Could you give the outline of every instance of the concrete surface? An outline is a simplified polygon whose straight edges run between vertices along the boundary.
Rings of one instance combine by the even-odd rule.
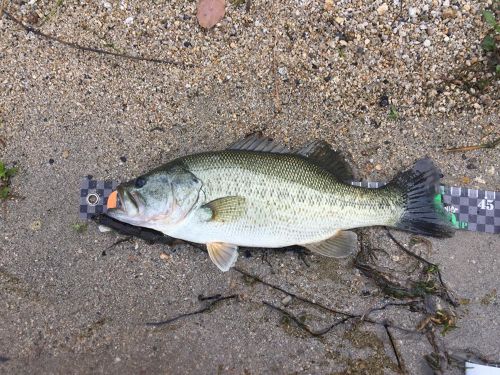
[[[423,155],[430,155],[442,169],[446,183],[500,191],[500,149],[445,154],[446,147],[479,144],[499,137],[498,82],[486,73],[486,58],[479,45],[487,30],[480,12],[492,2],[461,1],[456,3],[417,1],[410,10],[406,3],[388,3],[388,11],[381,3],[286,1],[278,5],[254,0],[248,12],[238,2],[228,3],[225,19],[213,30],[203,31],[196,25],[195,2],[96,2],[90,3],[35,1],[4,2],[7,12],[49,34],[86,46],[195,64],[191,67],[128,60],[77,50],[29,33],[4,16],[0,20],[0,138],[0,159],[21,169],[12,182],[15,198],[0,204],[0,373],[181,373],[210,374],[312,373],[317,374],[346,373],[388,374],[401,372],[384,326],[352,320],[314,338],[264,301],[289,311],[317,330],[339,321],[335,313],[295,298],[286,305],[285,293],[235,271],[221,274],[202,251],[187,245],[170,247],[131,241],[112,246],[119,236],[99,233],[93,224],[82,234],[71,228],[78,220],[78,191],[81,177],[91,174],[98,179],[126,180],[177,156],[204,150],[219,149],[253,131],[263,129],[265,134],[294,147],[313,138],[325,139],[344,152],[364,179],[385,180]],[[441,267],[445,282],[461,301],[456,328],[441,338],[447,350],[472,349],[493,361],[500,361],[499,265],[500,243],[498,235],[461,232],[449,240],[432,240],[432,251],[421,254]],[[306,254],[307,266],[295,252],[253,250],[250,257],[240,256],[237,266],[271,284],[332,309],[361,315],[389,301],[371,280],[352,267],[352,259],[339,262]],[[408,374],[431,373],[423,358],[433,350],[425,335],[390,329]],[[424,316],[405,307],[392,307],[370,314],[370,318],[415,330]],[[205,313],[186,317],[159,328],[147,324],[203,308],[208,302],[198,300],[198,295],[239,296],[218,303]],[[411,260],[391,245],[381,228],[366,231],[377,245],[388,249],[393,265],[404,268]],[[468,90],[457,73],[469,65],[480,68],[478,75],[492,80],[481,92]],[[394,232],[407,245],[410,235]],[[461,373],[457,368],[449,367],[445,373]],[[390,116],[390,104],[398,114]]]

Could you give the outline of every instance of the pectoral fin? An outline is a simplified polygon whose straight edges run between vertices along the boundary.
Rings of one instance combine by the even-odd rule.
[[[217,267],[224,272],[228,271],[236,262],[238,255],[238,247],[235,245],[225,243],[216,242],[212,243],[208,243],[207,248],[210,258]]]
[[[357,236],[355,232],[349,231],[338,231],[336,235],[326,240],[319,242],[303,245],[305,247],[311,251],[318,254],[328,257],[339,258],[343,258],[348,256],[355,252],[357,248]]]
[[[229,196],[216,199],[204,205],[203,208],[211,210],[211,216],[210,220],[222,222],[228,222],[236,219],[242,216],[245,212],[246,205],[245,204],[245,198],[237,196]]]

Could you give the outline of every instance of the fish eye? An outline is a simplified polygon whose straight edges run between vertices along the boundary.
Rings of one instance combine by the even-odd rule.
[[[142,177],[138,177],[135,181],[135,187],[138,188],[142,188],[146,183],[146,179]]]

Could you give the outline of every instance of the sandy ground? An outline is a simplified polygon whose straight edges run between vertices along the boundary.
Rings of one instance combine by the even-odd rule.
[[[149,245],[137,239],[112,246],[120,236],[100,233],[92,222],[83,234],[71,227],[78,222],[78,193],[81,177],[91,174],[98,179],[127,180],[177,156],[204,150],[220,149],[256,129],[293,147],[315,138],[324,139],[346,154],[362,179],[384,180],[426,154],[442,168],[445,183],[500,191],[500,154],[498,149],[446,154],[444,148],[482,143],[499,137],[498,87],[479,44],[488,31],[480,12],[492,2],[418,1],[414,4],[371,2],[288,1],[272,4],[253,0],[248,11],[236,2],[227,4],[225,19],[214,29],[203,32],[196,23],[195,2],[94,2],[84,5],[77,2],[7,1],[7,12],[48,34],[83,45],[131,55],[176,60],[180,65],[135,61],[74,49],[27,32],[3,15],[0,23],[0,158],[20,168],[12,183],[16,198],[3,202],[0,212],[0,373],[144,373],[148,372],[216,374],[303,373],[431,373],[422,356],[434,351],[425,335],[390,328],[393,345],[383,324],[361,323],[355,318],[317,338],[262,301],[287,310],[315,329],[328,327],[343,317],[332,310],[361,315],[392,300],[347,260],[339,262],[312,255],[302,257],[293,252],[255,250],[238,260],[239,269],[265,280],[267,285],[235,270],[221,274],[202,251],[187,245]],[[443,336],[436,330],[440,345],[450,352],[471,349],[493,361],[500,361],[499,267],[500,243],[498,235],[458,232],[453,239],[431,240],[432,246],[421,254],[439,265],[445,282],[463,304],[455,309],[457,328]],[[413,330],[425,316],[406,307],[393,306],[369,315],[374,320]],[[403,268],[413,261],[391,245],[382,229],[372,229],[366,235],[388,251],[395,266]],[[217,303],[209,310],[160,327],[146,325],[200,309],[210,303],[197,296],[238,296]],[[277,287],[328,308],[322,308],[295,297],[290,300]],[[398,239],[408,246],[410,235],[394,232]],[[461,373],[460,369],[449,366],[445,373]],[[398,348],[400,367],[393,346]]]

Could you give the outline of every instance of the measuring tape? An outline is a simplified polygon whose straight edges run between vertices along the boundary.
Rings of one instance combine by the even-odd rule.
[[[493,233],[500,233],[500,192],[447,186],[442,185],[440,188],[440,193],[435,196],[435,201],[437,205],[442,205],[447,213],[448,219],[453,226],[458,229],[478,232]],[[82,180],[80,192],[80,219],[90,219],[94,216],[100,214],[105,214],[107,210],[107,200],[112,191],[114,191],[119,183],[115,181],[105,181],[95,180],[90,176]],[[382,182],[352,182],[351,185],[369,188],[378,188],[386,184]]]

